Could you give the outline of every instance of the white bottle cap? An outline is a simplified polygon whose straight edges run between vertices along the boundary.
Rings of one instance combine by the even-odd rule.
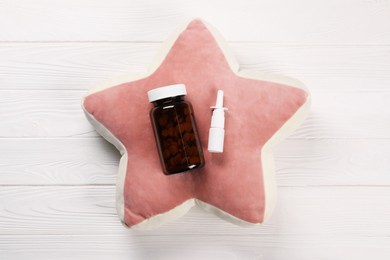
[[[222,90],[218,90],[216,105],[210,108],[213,108],[210,131],[209,130],[208,149],[209,151],[215,153],[222,153],[223,151],[224,143],[224,139],[225,129],[224,131],[225,119],[224,112],[227,108],[223,108],[223,92]]]
[[[147,92],[149,102],[153,102],[161,99],[178,96],[185,95],[187,94],[186,90],[186,86],[183,84],[173,84],[175,85],[170,85],[153,89]]]

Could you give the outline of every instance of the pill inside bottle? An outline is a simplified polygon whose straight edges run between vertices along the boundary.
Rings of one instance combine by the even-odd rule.
[[[148,91],[148,96],[149,102],[155,104],[150,113],[151,121],[156,141],[158,152],[162,166],[163,172],[168,175],[187,171],[199,168],[204,166],[204,159],[196,124],[192,106],[188,101],[184,100],[184,97],[187,93],[185,84],[176,84],[158,88]]]

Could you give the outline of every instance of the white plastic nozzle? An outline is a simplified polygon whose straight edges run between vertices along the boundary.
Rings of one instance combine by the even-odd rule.
[[[217,98],[215,107],[213,108],[223,108],[223,98],[224,92],[222,90],[218,90],[217,94]]]
[[[228,109],[223,107],[223,96],[224,94],[222,90],[218,90],[216,102],[216,105],[211,107],[213,110],[210,131],[209,130],[208,148],[209,152],[218,153],[222,153],[223,151],[224,143],[224,139],[225,129],[224,131],[225,120],[224,111]]]

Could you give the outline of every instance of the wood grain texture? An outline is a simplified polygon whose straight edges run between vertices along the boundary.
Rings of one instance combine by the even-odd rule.
[[[101,138],[78,138],[42,139],[38,138],[28,139],[0,139],[0,154],[2,155],[0,163],[0,181],[1,185],[105,185],[115,185],[116,178],[120,155],[116,148]]]
[[[309,259],[318,258],[333,259],[354,257],[359,258],[368,256],[385,257],[390,255],[390,241],[388,235],[390,231],[390,224],[388,216],[390,208],[387,202],[390,198],[389,188],[353,187],[279,188],[279,200],[273,217],[269,223],[258,227],[242,228],[234,226],[198,209],[194,209],[185,216],[174,223],[167,224],[157,230],[142,232],[124,229],[118,221],[113,204],[115,195],[113,187],[11,187],[1,189],[1,196],[7,200],[2,204],[0,214],[0,253],[10,259],[22,259],[28,255],[43,259],[56,256],[60,259],[93,257],[99,259],[132,257],[136,259],[180,259],[184,256],[199,257],[209,259]]]
[[[279,144],[275,151],[275,160],[276,176],[278,185],[287,186],[337,185],[356,186],[376,185],[380,186],[385,185],[390,185],[390,162],[389,158],[390,144],[389,140],[377,139],[354,139],[302,140],[289,139]]]
[[[101,138],[52,138],[48,139],[34,138],[24,139],[0,139],[0,181],[1,185],[114,185],[116,181],[117,170],[120,154],[114,147]],[[282,186],[310,186],[339,185],[351,186],[360,185],[364,186],[371,185],[390,185],[390,163],[389,158],[390,140],[342,139],[309,140],[287,139],[278,145],[275,150],[275,162],[277,185]]]
[[[55,89],[68,90],[72,89],[87,90],[101,83],[126,75],[145,73],[160,49],[161,43],[108,42],[100,43],[0,43],[0,89],[30,89],[51,90]],[[257,70],[266,73],[275,73],[293,77],[303,82],[312,90],[388,90],[388,83],[390,79],[390,44],[366,46],[356,45],[312,45],[290,44],[277,44],[245,42],[238,43],[233,42],[228,44],[237,60],[241,65],[241,69]]]
[[[97,134],[87,120],[81,107],[81,102],[86,93],[85,91],[42,91],[8,90],[6,91],[1,91],[0,98],[0,120],[2,125],[0,132],[0,137],[46,137],[65,136],[69,137],[92,136],[97,136]]]
[[[224,236],[210,235],[206,236],[166,234],[160,236],[136,235],[130,233],[126,234],[97,235],[34,235],[0,236],[0,248],[7,259],[24,260],[32,257],[45,260],[60,259],[107,259],[124,260],[133,259],[148,260],[152,259],[161,260],[180,260],[184,258],[191,260],[206,259],[217,260],[256,259],[286,259],[291,260],[314,259],[386,259],[390,258],[389,247],[390,240],[388,237],[321,235],[282,236],[267,234],[256,236],[247,235],[239,236]]]
[[[128,1],[124,0],[98,1],[88,0],[72,0],[57,2],[38,0],[33,2],[26,0],[3,1],[0,10],[0,40],[7,41],[160,41],[165,39],[177,26],[195,17],[200,17],[217,27],[228,40],[233,41],[297,42],[302,43],[345,43],[386,44],[390,43],[390,2],[378,0],[357,1],[352,0],[306,1],[301,0],[292,2],[287,0],[267,1],[248,0],[244,1],[228,0],[206,1],[175,0],[167,1],[151,0],[147,1],[139,0]]]
[[[279,194],[277,205],[272,217],[266,224],[249,228],[243,228],[223,221],[211,214],[198,209],[192,209],[190,213],[178,220],[167,224],[158,229],[149,231],[136,231],[124,229],[117,216],[114,204],[115,200],[115,186],[76,186],[74,187],[2,187],[1,194],[3,201],[0,212],[0,235],[35,235],[118,234],[134,234],[156,236],[167,234],[176,235],[239,235],[243,236],[276,235],[280,236],[297,235],[314,235],[318,234],[327,235],[366,236],[368,235],[382,237],[388,236],[390,229],[390,219],[385,217],[390,213],[390,206],[387,202],[390,198],[390,190],[386,187],[278,187]]]

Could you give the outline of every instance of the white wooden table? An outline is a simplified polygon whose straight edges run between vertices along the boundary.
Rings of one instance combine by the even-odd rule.
[[[0,0],[0,259],[260,259],[390,259],[390,1],[384,0],[281,0],[265,1],[235,0],[225,1],[93,0]],[[122,227],[115,213],[115,180],[119,155],[113,147],[97,135],[82,114],[80,101],[88,89],[103,81],[129,73],[144,72],[165,39],[177,26],[194,17],[200,17],[217,27],[227,40],[242,67],[291,76],[303,81],[312,92],[313,105],[308,119],[292,136],[279,145],[275,153],[279,198],[276,209],[270,221],[262,226],[251,228],[236,227],[198,209],[194,209],[183,218],[153,231],[137,232]]]

